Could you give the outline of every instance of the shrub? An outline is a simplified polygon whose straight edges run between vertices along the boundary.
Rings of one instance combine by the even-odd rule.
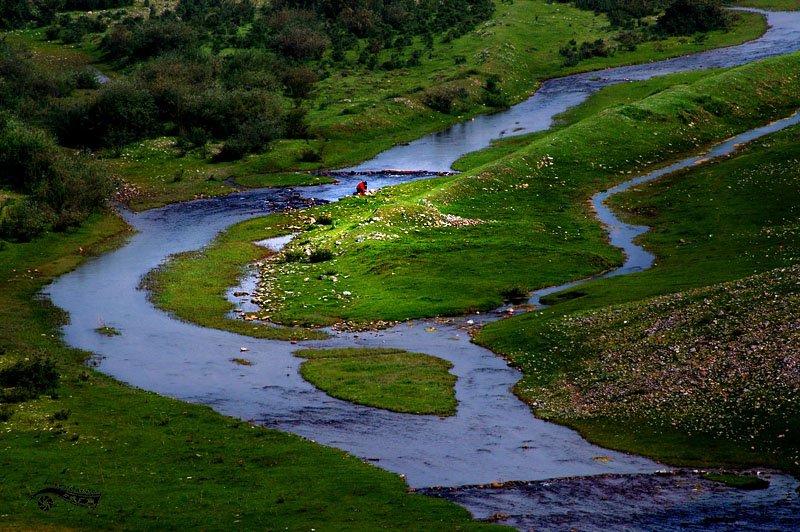
[[[15,412],[15,409],[10,405],[0,405],[0,422],[4,422],[9,421]]]
[[[302,162],[310,162],[308,163],[319,162],[323,160],[322,156],[320,152],[311,148],[306,148],[300,153],[299,160]]]
[[[0,387],[12,389],[3,391],[8,403],[13,399],[15,403],[37,397],[41,394],[54,392],[58,384],[59,375],[52,359],[37,356],[32,358],[20,361],[10,366],[0,370]]]
[[[729,21],[728,15],[722,10],[717,2],[702,0],[676,0],[666,10],[664,14],[657,20],[656,30],[662,33],[674,35],[690,35],[695,33],[727,28]]]
[[[210,135],[203,128],[197,127],[191,127],[187,129],[181,130],[177,138],[177,145],[180,149],[187,150],[204,146],[211,140]]]
[[[52,226],[54,216],[51,209],[28,198],[10,200],[2,209],[0,219],[0,235],[23,242],[29,241]]]
[[[319,20],[313,12],[305,10],[282,10],[273,14],[269,21],[269,26],[272,31],[272,41],[276,49],[283,55],[296,59],[312,58],[319,59],[330,44],[330,40],[322,28]]]
[[[309,127],[306,120],[307,110],[302,107],[295,107],[286,114],[283,119],[284,135],[286,138],[307,139],[310,137]]]
[[[454,85],[441,85],[424,90],[421,101],[430,107],[440,112],[449,114],[458,110],[467,100],[469,95],[466,90],[462,87]]]
[[[300,67],[290,68],[286,71],[283,77],[283,81],[287,94],[294,98],[301,99],[305,99],[311,96],[319,77],[315,71],[309,67],[301,66]]]
[[[97,78],[97,71],[89,67],[84,67],[72,71],[69,75],[70,83],[76,88],[85,90],[98,88],[100,84]]]
[[[101,134],[93,140],[93,145],[121,146],[140,139],[145,138],[155,132],[158,125],[156,121],[158,111],[151,93],[145,88],[133,82],[121,81],[103,86],[94,105],[90,110],[91,120],[95,123],[104,125],[100,129]]]
[[[324,262],[333,259],[333,252],[329,249],[324,248],[320,248],[311,251],[311,253],[308,257],[309,262],[314,263]]]
[[[67,409],[63,409],[53,413],[52,418],[56,421],[66,421],[69,417],[71,414],[71,410]]]

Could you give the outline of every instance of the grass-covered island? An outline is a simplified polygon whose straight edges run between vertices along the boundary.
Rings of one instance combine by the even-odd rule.
[[[454,391],[456,377],[447,371],[453,366],[450,362],[429,355],[388,348],[341,348],[343,349],[303,350],[295,352],[296,356],[307,359],[301,366],[300,373],[305,379],[332,396],[359,404],[405,413],[447,416],[455,414],[457,404]]]

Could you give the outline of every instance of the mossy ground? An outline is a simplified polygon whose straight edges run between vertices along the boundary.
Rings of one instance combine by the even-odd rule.
[[[448,372],[453,364],[442,359],[419,353],[411,353],[397,349],[345,348],[346,349],[303,350],[295,352],[296,356],[308,359],[301,365],[300,372],[305,379],[332,396],[355,403],[405,413],[447,416],[455,414],[456,406],[454,387],[456,377]]]

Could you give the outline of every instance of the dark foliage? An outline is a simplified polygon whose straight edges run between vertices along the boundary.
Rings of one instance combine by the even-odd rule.
[[[572,41],[568,46],[562,47],[558,52],[565,57],[564,66],[572,66],[577,65],[579,61],[593,57],[607,57],[615,52],[614,47],[609,47],[603,39],[599,39],[592,42],[585,41],[579,46]]]
[[[111,9],[130,6],[133,5],[133,0],[63,0],[63,11],[91,11]]]
[[[700,0],[677,0],[666,9],[663,16],[658,19],[657,30],[665,34],[682,35],[689,35],[699,32],[705,32],[720,29],[727,29],[729,22],[728,15],[722,10],[717,2]]]
[[[61,7],[61,0],[0,0],[0,29],[12,29],[17,28],[31,22],[37,25],[44,25],[52,23],[55,18],[57,12]]]
[[[462,106],[469,96],[466,90],[462,87],[454,85],[440,85],[425,90],[422,96],[423,103],[436,110],[443,113],[453,113],[458,111]]]
[[[26,241],[46,230],[62,230],[80,223],[95,209],[103,205],[110,192],[110,181],[104,168],[87,156],[66,155],[45,132],[22,124],[11,123],[4,126],[0,134],[0,166],[5,170],[0,178],[0,185],[28,195],[26,197],[7,201],[0,212],[0,236]]]
[[[669,4],[669,0],[574,0],[574,5],[580,9],[589,10],[599,13],[604,13],[608,16],[612,26],[632,28],[635,20],[640,19],[644,17],[653,15],[663,10],[665,6]],[[558,0],[565,3],[570,0]]]
[[[20,402],[35,398],[44,393],[53,393],[58,385],[59,374],[52,359],[37,356],[32,358],[20,361],[10,366],[0,370],[0,399],[4,402]]]

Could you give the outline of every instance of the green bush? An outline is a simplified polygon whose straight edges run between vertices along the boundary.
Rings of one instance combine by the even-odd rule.
[[[454,85],[440,85],[425,90],[422,95],[422,99],[423,103],[436,110],[443,113],[450,114],[455,112],[465,105],[469,95],[466,90],[462,87]]]
[[[0,405],[0,422],[4,422],[9,421],[15,412],[15,409],[10,405]]]
[[[333,259],[333,252],[329,249],[324,248],[320,248],[312,251],[308,258],[309,262],[314,263],[324,262]]]
[[[6,402],[19,402],[34,398],[44,393],[53,393],[58,385],[59,375],[52,359],[37,356],[17,362],[10,366],[0,370],[0,387],[4,388],[3,393]]]

